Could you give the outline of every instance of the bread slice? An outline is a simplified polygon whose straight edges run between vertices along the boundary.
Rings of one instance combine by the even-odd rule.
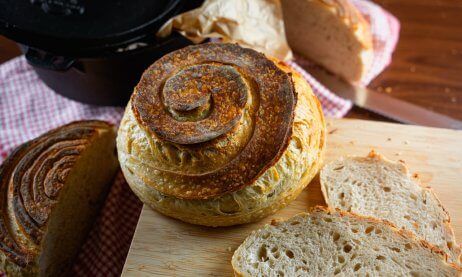
[[[391,223],[373,218],[360,216],[350,213],[325,209],[317,206],[309,213],[300,214],[282,223],[266,226],[260,230],[253,232],[235,252],[232,259],[232,265],[236,276],[354,276],[460,276],[462,269],[445,261],[445,254],[433,246],[424,241],[419,240],[409,232],[395,228]]]
[[[387,220],[402,228],[412,231],[419,237],[438,247],[447,253],[449,257],[449,261],[459,263],[461,251],[455,240],[454,233],[450,225],[450,217],[435,195],[430,189],[420,185],[417,179],[410,175],[407,168],[403,162],[393,162],[372,151],[367,157],[347,157],[332,162],[324,166],[320,173],[321,187],[324,197],[329,207],[343,210]]]
[[[357,83],[368,71],[371,65],[373,56],[372,39],[369,25],[357,9],[347,0],[328,1],[326,0],[282,0],[283,15],[286,35],[289,45],[294,52],[322,66],[346,80],[352,83]]]

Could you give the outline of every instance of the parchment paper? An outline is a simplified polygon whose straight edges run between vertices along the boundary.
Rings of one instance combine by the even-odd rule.
[[[201,7],[176,16],[169,20],[156,34],[160,37],[166,37],[175,30],[195,43],[199,43],[208,38],[219,38],[224,42],[232,42],[240,44],[242,46],[251,48],[282,60],[290,60],[293,56],[285,37],[284,25],[282,17],[282,12],[280,4],[278,0],[206,0]]]

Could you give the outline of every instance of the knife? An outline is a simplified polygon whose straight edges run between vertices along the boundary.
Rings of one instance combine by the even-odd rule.
[[[336,76],[318,67],[311,66],[305,69],[322,84],[339,96],[350,100],[356,105],[360,107],[371,111],[400,122],[409,124],[452,129],[462,130],[462,121],[457,120],[441,114],[428,110],[424,108],[373,90],[363,87],[350,84]]]

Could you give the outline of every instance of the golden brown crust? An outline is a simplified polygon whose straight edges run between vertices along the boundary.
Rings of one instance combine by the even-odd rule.
[[[286,148],[290,139],[296,101],[295,89],[290,77],[262,54],[233,44],[203,44],[185,48],[164,56],[145,71],[131,99],[132,110],[138,122],[148,134],[173,147],[180,147],[185,149],[209,148],[216,152],[216,145],[226,143],[238,128],[251,128],[247,137],[240,138],[237,153],[221,166],[199,173],[164,170],[157,167],[159,179],[170,179],[172,189],[162,185],[152,184],[161,193],[183,199],[208,199],[241,189],[251,184],[279,159]],[[253,122],[250,126],[241,126],[240,121],[246,112]]]
[[[69,172],[79,155],[85,148],[98,135],[98,129],[112,129],[113,125],[100,121],[77,121],[53,130],[41,136],[18,147],[4,162],[0,167],[0,207],[1,211],[0,222],[0,249],[10,261],[21,267],[27,266],[38,253],[37,248],[41,243],[48,218]],[[12,224],[17,224],[18,230],[12,230]],[[13,215],[9,211],[8,206],[12,206]]]
[[[277,211],[284,208],[292,202],[311,181],[319,170],[321,162],[321,156],[319,159],[319,163],[314,164],[309,170],[311,172],[298,182],[287,188],[287,191],[274,196],[275,200],[265,207],[261,207],[245,214],[239,213],[235,215],[221,216],[198,215],[192,216],[183,212],[179,212],[172,209],[162,207],[155,202],[147,201],[146,192],[144,195],[138,191],[134,190],[135,194],[145,203],[152,208],[159,211],[164,214],[181,220],[185,222],[207,226],[215,227],[220,226],[227,226],[239,224],[243,224],[257,221],[269,215],[273,214]]]
[[[287,147],[276,163],[267,169],[255,182],[239,190],[209,199],[182,199],[159,192],[156,187],[164,181],[157,176],[153,167],[174,171],[198,172],[203,169],[215,166],[204,163],[202,153],[212,146],[220,153],[224,152],[229,153],[234,144],[241,136],[235,139],[227,141],[222,151],[217,144],[210,143],[206,148],[202,143],[195,149],[187,148],[188,152],[181,146],[171,147],[163,141],[161,142],[144,131],[134,117],[130,104],[128,105],[120,126],[117,139],[117,148],[122,170],[128,183],[137,196],[145,203],[154,209],[164,214],[190,223],[211,226],[226,226],[246,223],[255,221],[274,213],[289,204],[303,189],[319,171],[325,146],[325,123],[320,104],[307,82],[298,74],[282,62],[272,59],[275,64],[291,78],[295,88],[297,97],[296,108],[289,142]],[[185,164],[182,159],[169,159],[184,156],[192,157],[196,163],[191,162],[191,158],[187,159]],[[212,163],[219,163],[226,159],[214,158]],[[244,116],[241,125],[248,125],[248,120]],[[172,179],[167,179],[164,183],[171,184]]]

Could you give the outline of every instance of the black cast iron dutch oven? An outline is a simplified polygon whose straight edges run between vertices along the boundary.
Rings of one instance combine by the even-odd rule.
[[[155,37],[156,31],[173,16],[199,6],[204,0],[35,0],[0,0],[0,33],[18,42],[27,60],[33,67],[41,79],[56,92],[66,97],[88,104],[122,106],[126,104],[144,69],[167,53],[191,44],[188,40],[176,34],[161,40]]]

